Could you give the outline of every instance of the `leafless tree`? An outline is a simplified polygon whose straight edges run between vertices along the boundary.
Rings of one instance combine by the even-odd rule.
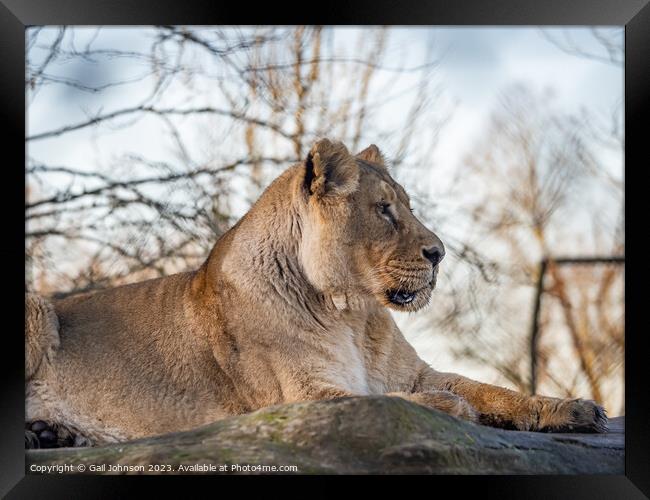
[[[607,64],[622,67],[624,60],[624,40],[621,28],[601,27],[594,26],[589,28],[589,33],[591,38],[589,48],[583,43],[575,39],[572,35],[571,30],[543,29],[540,30],[541,34],[550,42],[561,50],[569,54],[584,58],[590,59]]]
[[[530,322],[534,292],[540,260],[565,255],[620,254],[622,250],[621,219],[610,215],[622,209],[622,192],[617,178],[612,184],[603,180],[594,141],[579,119],[554,107],[551,95],[538,95],[522,85],[514,85],[504,91],[485,140],[468,158],[459,174],[464,179],[459,197],[463,196],[470,246],[481,251],[481,262],[489,262],[498,255],[498,262],[492,262],[489,279],[476,279],[470,272],[447,299],[447,316],[433,318],[437,330],[457,337],[460,343],[453,348],[457,356],[493,367],[501,378],[522,391],[528,391],[530,358],[527,333]],[[547,286],[550,299],[544,303],[542,318],[542,347],[540,351],[540,392],[569,396],[588,395],[618,409],[621,396],[602,389],[620,381],[624,346],[622,326],[622,271],[618,267],[561,269],[551,264]],[[462,273],[462,262],[456,272]],[[576,235],[583,234],[582,242]]]
[[[414,152],[413,137],[432,146],[446,116],[428,113],[440,92],[432,76],[437,64],[432,50],[427,61],[412,67],[388,62],[387,45],[390,29],[366,29],[357,36],[322,27],[270,28],[205,28],[162,26],[147,30],[148,43],[120,49],[103,41],[106,29],[31,29],[27,33],[28,53],[26,86],[31,108],[48,88],[68,89],[75,98],[88,94],[98,97],[81,119],[57,120],[31,128],[26,140],[29,154],[26,202],[28,281],[43,293],[70,293],[180,271],[199,264],[215,241],[254,200],[266,184],[285,167],[303,157],[309,145],[319,136],[333,135],[358,150],[370,142],[380,143],[397,169],[416,165],[426,158],[427,150]],[[82,165],[61,165],[38,155],[38,144],[67,140],[75,134],[95,143],[102,159]],[[118,132],[142,133],[144,123],[166,136],[174,151],[163,157],[145,146],[135,150],[120,148],[109,155],[104,138]],[[375,117],[403,93],[412,96],[410,107],[391,124],[381,124]],[[96,68],[118,63],[132,70],[127,77],[87,78]],[[120,105],[108,106],[110,93],[119,90]],[[67,68],[77,66],[76,75]]]

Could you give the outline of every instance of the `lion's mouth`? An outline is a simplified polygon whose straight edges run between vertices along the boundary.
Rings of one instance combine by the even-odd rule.
[[[393,304],[400,306],[404,306],[410,304],[417,296],[420,291],[425,290],[424,288],[415,291],[395,290],[388,290],[386,293],[388,300]]]
[[[390,276],[392,282],[384,283],[383,290],[378,293],[377,297],[383,305],[398,311],[417,311],[428,304],[432,292],[436,285],[438,270],[438,265],[433,269],[433,273],[426,276],[414,276],[412,273],[409,277]],[[398,284],[399,283],[398,287],[392,288]]]

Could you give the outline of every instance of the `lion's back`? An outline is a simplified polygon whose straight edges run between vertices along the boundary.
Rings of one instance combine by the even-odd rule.
[[[94,364],[111,370],[111,363],[140,363],[150,356],[155,358],[161,347],[169,343],[173,345],[174,331],[183,317],[187,289],[190,285],[192,272],[170,276],[73,296],[53,301],[59,322],[60,350],[59,359],[62,363],[79,362]]]
[[[188,272],[115,287],[71,296],[53,301],[55,309],[63,330],[68,326],[82,322],[92,322],[101,321],[107,324],[116,321],[123,321],[127,318],[143,320],[154,317],[160,310],[171,311],[183,300],[183,296],[193,273]]]

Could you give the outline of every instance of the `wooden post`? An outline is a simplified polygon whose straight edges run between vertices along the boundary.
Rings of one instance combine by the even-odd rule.
[[[539,269],[539,274],[537,282],[530,336],[530,392],[532,396],[536,393],[537,385],[537,369],[539,326],[539,318],[541,307],[542,294],[544,293],[543,282],[549,260],[545,258],[540,262]],[[593,257],[560,257],[551,259],[555,265],[583,265],[606,264],[616,264],[621,265],[625,263],[625,256],[597,256]]]
[[[547,260],[544,258],[540,263],[537,282],[530,338],[530,365],[531,369],[530,378],[530,392],[532,396],[536,393],[537,371],[537,350],[539,326],[539,318],[541,306],[541,299],[543,292],[543,283],[547,265]]]

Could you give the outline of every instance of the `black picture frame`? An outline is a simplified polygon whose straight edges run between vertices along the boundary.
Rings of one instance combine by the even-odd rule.
[[[104,496],[113,498],[125,496],[137,485],[149,489],[153,480],[96,476],[26,475],[23,437],[24,417],[24,340],[20,334],[21,312],[25,309],[19,289],[24,273],[17,264],[24,258],[24,228],[18,208],[24,203],[25,127],[25,27],[41,25],[263,24],[496,25],[625,25],[625,182],[627,186],[642,186],[648,154],[644,152],[644,128],[650,101],[650,7],[647,0],[461,0],[454,1],[392,0],[356,1],[336,6],[329,2],[281,6],[276,3],[256,3],[254,7],[245,3],[159,0],[155,2],[104,0],[0,0],[0,92],[2,120],[6,127],[3,136],[3,177],[5,210],[3,240],[0,246],[5,279],[3,344],[0,383],[2,394],[0,465],[0,493],[11,498]],[[650,431],[647,351],[643,349],[642,307],[645,300],[643,284],[646,280],[643,258],[645,251],[642,234],[635,236],[632,221],[636,219],[643,234],[645,213],[640,206],[643,196],[637,197],[625,192],[625,233],[626,259],[634,271],[625,273],[626,370],[626,452],[624,476],[504,476],[448,478],[418,477],[440,489],[445,482],[457,492],[473,486],[480,488],[481,494],[503,498],[639,498],[650,497]],[[333,483],[328,482],[318,491],[335,490]]]

